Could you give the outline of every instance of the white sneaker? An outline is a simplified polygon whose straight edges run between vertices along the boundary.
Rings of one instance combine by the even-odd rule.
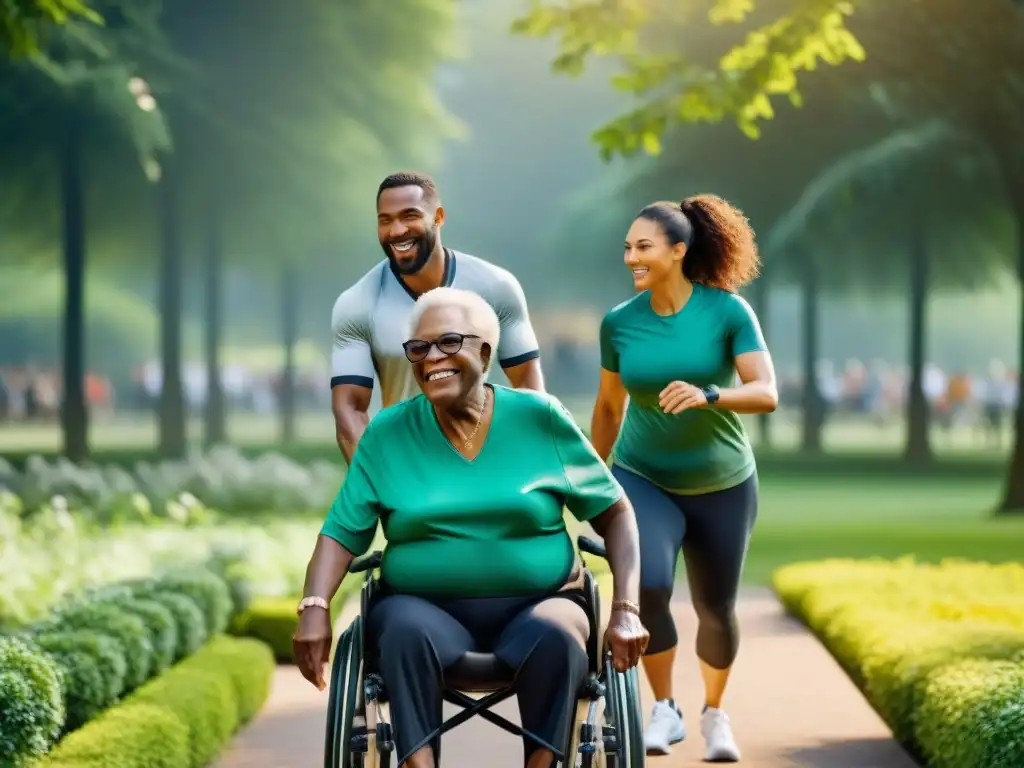
[[[735,741],[729,719],[724,710],[707,707],[701,715],[701,731],[706,741],[706,748],[705,761],[723,763],[740,761],[740,751]]]
[[[644,742],[646,753],[650,755],[668,755],[671,751],[671,745],[681,742],[686,738],[686,730],[681,711],[677,708],[673,700],[668,699],[655,702],[650,721],[644,733]]]

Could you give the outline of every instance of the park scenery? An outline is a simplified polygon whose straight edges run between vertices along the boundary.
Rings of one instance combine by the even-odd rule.
[[[336,297],[383,257],[374,232],[374,193],[384,175],[409,168],[432,174],[445,207],[444,244],[510,269],[524,287],[548,387],[587,432],[599,379],[598,329],[605,313],[634,292],[621,245],[636,212],[648,202],[713,192],[740,207],[756,230],[763,268],[742,293],[758,315],[778,373],[779,409],[743,419],[758,462],[761,501],[738,600],[742,645],[726,703],[747,764],[765,768],[1024,768],[1024,222],[1024,4],[1011,0],[349,0],[7,0],[0,16],[0,768],[311,768],[322,764],[327,696],[300,678],[291,655],[297,605],[317,532],[346,472],[330,408],[331,309]],[[521,766],[519,741],[477,717],[445,736],[443,766]],[[697,662],[681,659],[674,690],[694,733],[653,766],[701,765]],[[683,657],[693,649],[694,616],[682,581],[673,604]],[[345,579],[331,611],[340,631],[358,611],[358,576]]]

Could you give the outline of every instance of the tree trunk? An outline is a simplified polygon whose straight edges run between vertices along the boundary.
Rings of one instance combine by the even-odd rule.
[[[1014,422],[1014,447],[1012,451],[1005,490],[1002,500],[997,510],[997,514],[1009,514],[1024,515],[1024,189],[1017,188],[1015,209],[1017,224],[1017,266],[1020,301],[1019,336],[1018,341],[1019,350],[1017,367],[1018,373],[1018,397]]]
[[[762,271],[762,275],[752,284],[752,296],[754,300],[755,310],[764,335],[767,339],[769,329],[770,313],[770,286],[767,278]],[[772,443],[771,421],[771,414],[764,413],[758,415],[757,419],[759,436],[759,447],[770,448]]]
[[[88,411],[85,395],[85,314],[84,303],[86,271],[86,242],[81,134],[70,119],[63,136],[59,155],[61,186],[62,230],[65,286],[63,327],[61,420],[65,455],[74,462],[84,462],[88,457]]]
[[[280,385],[279,402],[282,441],[287,444],[294,442],[296,434],[296,389],[295,350],[299,331],[298,313],[297,277],[293,265],[285,265],[282,272],[281,289],[281,302],[282,340],[285,352],[285,358]]]
[[[930,419],[929,408],[924,389],[924,372],[926,349],[928,295],[931,282],[931,268],[925,233],[917,232],[911,245],[909,268],[909,299],[910,319],[909,356],[910,378],[908,396],[908,415],[905,454],[905,459],[912,464],[927,464],[932,458],[929,429]]]
[[[807,259],[803,277],[803,358],[804,382],[801,449],[809,453],[820,453],[822,448],[822,434],[825,412],[825,404],[819,385],[817,371],[819,354],[820,312],[820,286],[818,268],[812,258]]]
[[[205,364],[207,385],[204,420],[204,444],[207,448],[227,442],[226,407],[221,370],[220,353],[223,331],[223,252],[222,219],[218,209],[211,207],[207,212],[207,237],[205,253],[206,276],[204,342]]]
[[[182,379],[182,333],[184,262],[181,237],[182,227],[180,212],[180,183],[175,166],[176,160],[165,158],[158,190],[158,201],[160,218],[161,252],[159,294],[158,303],[161,319],[161,352],[162,384],[159,408],[159,451],[164,458],[184,458],[187,446],[187,418]]]

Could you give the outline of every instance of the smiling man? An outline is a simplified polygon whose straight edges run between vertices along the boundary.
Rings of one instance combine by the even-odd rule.
[[[499,362],[514,388],[544,390],[537,339],[529,319],[525,295],[517,279],[510,272],[478,258],[442,246],[440,233],[446,216],[432,178],[418,173],[397,173],[383,180],[377,192],[377,233],[386,257],[336,300],[332,316],[333,340],[331,388],[337,443],[348,462],[366,426],[375,373],[380,382],[383,408],[413,396],[419,391],[403,349],[410,314],[417,298],[433,288],[448,286],[476,292],[494,308],[500,322]]]

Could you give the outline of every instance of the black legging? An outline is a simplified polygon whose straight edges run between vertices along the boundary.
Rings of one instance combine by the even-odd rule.
[[[697,656],[712,668],[725,669],[731,666],[736,657],[739,641],[735,604],[743,565],[758,506],[758,486],[756,474],[737,486],[725,490],[699,495],[679,495],[666,492],[644,478],[615,465],[611,471],[624,489],[634,508],[639,532],[641,560],[641,583],[640,602],[641,620],[651,635],[646,654],[660,653],[675,647],[678,641],[676,627],[669,610],[679,552],[683,553],[692,600],[698,619]]]
[[[430,733],[440,726],[442,717],[441,674],[467,651],[493,653],[517,673],[516,690],[522,727],[561,750],[574,715],[576,697],[588,671],[586,646],[590,624],[579,592],[565,592],[550,598],[484,598],[434,601],[397,593],[385,596],[370,610],[366,631],[379,652],[379,666],[389,698],[399,766]],[[524,738],[525,762],[538,747],[536,742]]]

